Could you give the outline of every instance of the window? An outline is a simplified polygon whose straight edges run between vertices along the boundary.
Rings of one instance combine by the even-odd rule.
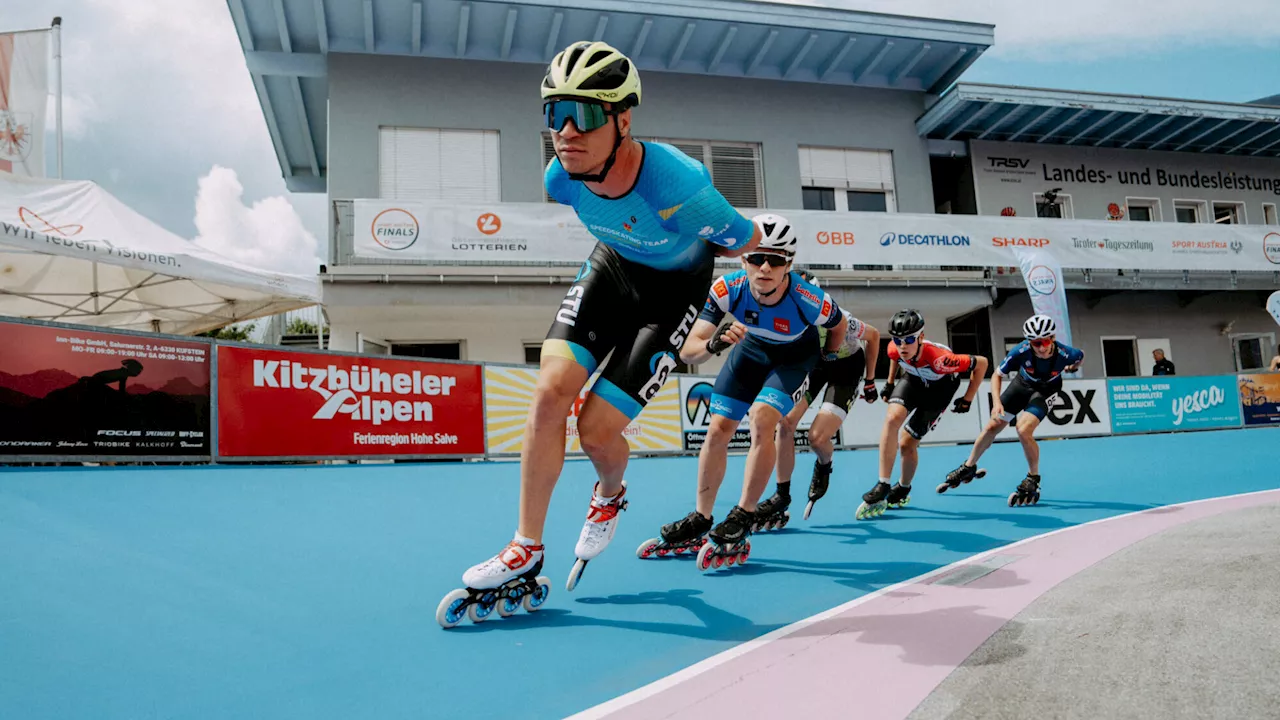
[[[453,200],[465,202],[498,202],[502,199],[499,166],[499,135],[497,131],[382,127],[379,131],[379,196],[386,199],[427,200]]]
[[[1276,225],[1280,223],[1277,218],[1277,206],[1273,203],[1265,203],[1262,205],[1263,211],[1263,223],[1267,225]]]
[[[1107,377],[1132,377],[1137,376],[1136,352],[1136,337],[1102,337],[1103,359],[1103,374]]]
[[[810,189],[832,193],[832,208],[818,206],[813,209],[830,209],[838,211],[895,212],[896,208],[892,152],[885,150],[865,150],[810,147],[798,148],[802,190],[808,208]]]
[[[526,364],[536,365],[540,365],[540,360],[542,343],[539,342],[535,343],[524,343],[524,360]]]
[[[1061,218],[1069,219],[1074,218],[1074,212],[1071,195],[1060,193],[1055,194],[1051,201],[1047,201],[1044,193],[1035,193],[1033,198],[1038,218]]]
[[[1237,371],[1250,371],[1267,369],[1273,355],[1274,341],[1274,332],[1264,334],[1243,334],[1231,336]]]
[[[636,138],[646,141],[670,144],[700,162],[710,170],[713,185],[734,207],[756,209],[765,207],[760,149],[759,143],[743,143],[689,140],[675,140],[656,138]],[[543,134],[543,152],[544,166],[555,156],[552,137],[549,132]]]
[[[1130,221],[1143,222],[1158,222],[1162,220],[1160,199],[1146,198],[1126,198],[1127,216]]]
[[[1203,201],[1185,200],[1174,200],[1175,216],[1176,222],[1185,223],[1200,223],[1205,214],[1205,204]]]
[[[438,359],[458,360],[462,359],[462,341],[452,341],[450,342],[409,343],[392,343],[390,355],[399,356]]]
[[[805,187],[802,190],[803,210],[818,210],[835,211],[835,193],[833,188],[827,188]]]
[[[1213,212],[1214,222],[1218,224],[1241,224],[1245,222],[1245,212],[1243,203],[1235,202],[1214,202],[1212,206]]]

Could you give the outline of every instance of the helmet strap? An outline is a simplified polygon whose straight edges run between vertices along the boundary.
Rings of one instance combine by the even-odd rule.
[[[570,180],[585,182],[599,183],[603,182],[612,168],[616,161],[617,153],[621,146],[623,138],[617,123],[617,113],[613,113],[615,132],[615,141],[612,149],[608,157],[602,167],[599,173],[567,173]]]

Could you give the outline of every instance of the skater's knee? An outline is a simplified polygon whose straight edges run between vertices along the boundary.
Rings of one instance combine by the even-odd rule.
[[[705,440],[707,444],[717,447],[722,446],[727,447],[733,436],[738,426],[738,421],[733,420],[720,416],[716,415],[712,416]]]
[[[1030,442],[1034,441],[1035,425],[1029,423],[1027,424],[1020,424],[1017,428],[1017,433],[1020,439],[1025,442]]]
[[[900,439],[900,448],[903,456],[913,456],[917,454],[920,440],[908,434]]]
[[[989,432],[997,433],[1003,431],[1008,426],[1008,422],[999,418],[992,417],[989,421],[985,429]]]
[[[781,416],[774,408],[767,406],[756,406],[750,413],[749,423],[753,444],[757,444],[767,441],[771,442],[773,438],[775,429],[779,424]]]

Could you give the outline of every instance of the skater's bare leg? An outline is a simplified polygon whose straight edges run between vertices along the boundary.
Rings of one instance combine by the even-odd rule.
[[[751,447],[747,456],[742,493],[739,504],[745,511],[754,512],[760,497],[766,487],[776,461],[775,431],[783,415],[772,405],[756,402],[750,409]]]
[[[564,464],[566,423],[571,407],[589,376],[586,368],[566,358],[544,355],[525,428],[521,462],[521,486],[518,533],[540,544],[550,499]]]
[[[1041,421],[1035,416],[1029,413],[1022,413],[1018,419],[1017,426],[1017,432],[1026,457],[1030,474],[1039,476],[1039,453],[1038,444],[1034,438],[1034,433]]]
[[[727,457],[728,446],[740,422],[718,415],[712,415],[706,437],[699,455],[697,498],[696,510],[705,517],[711,519],[718,490],[724,479]]]

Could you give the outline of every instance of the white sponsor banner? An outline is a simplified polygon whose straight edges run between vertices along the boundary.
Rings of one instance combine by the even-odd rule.
[[[859,398],[843,424],[843,447],[878,447],[889,404],[879,399],[874,403],[869,404]],[[947,410],[939,417],[936,426],[923,438],[922,443],[948,443],[971,442],[977,437],[980,427],[976,404],[968,413],[958,414],[951,411],[954,400],[948,402]],[[969,382],[966,375],[954,397],[962,397]],[[877,381],[879,389],[883,387],[883,380]]]
[[[1062,267],[1099,269],[1280,271],[1280,233],[1265,226],[1091,221],[1004,217],[783,210],[801,238],[798,258],[801,263],[1018,267],[1017,249],[1036,249],[1052,253]],[[360,257],[441,261],[582,262],[596,241],[580,222],[571,208],[551,203],[504,203],[465,205],[440,202],[405,202],[385,200],[355,200],[354,252]],[[622,236],[628,229],[621,225],[613,230]]]
[[[1112,433],[1106,379],[1068,379],[1063,382],[1063,389],[1054,396],[1047,416],[1037,429],[1036,438],[1106,435]],[[990,381],[985,381],[974,404],[974,411],[980,411],[978,431],[990,420],[992,400]],[[1011,426],[998,435],[996,440],[1016,440],[1016,433]],[[1012,381],[1006,380],[1003,385],[1006,390]]]
[[[44,141],[45,117],[49,90],[48,78],[50,30],[0,34],[0,170],[22,176],[43,178],[45,174]]]

